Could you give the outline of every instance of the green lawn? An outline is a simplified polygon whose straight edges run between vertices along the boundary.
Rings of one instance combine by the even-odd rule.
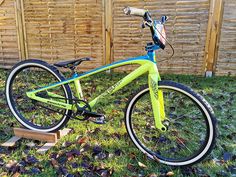
[[[196,91],[204,96],[213,107],[218,123],[219,134],[216,146],[212,153],[204,161],[189,168],[175,168],[160,164],[152,160],[148,159],[133,145],[126,132],[123,120],[124,116],[123,113],[127,100],[133,91],[146,83],[146,78],[145,76],[135,81],[127,87],[100,103],[100,111],[106,112],[108,123],[105,125],[98,125],[88,122],[81,122],[77,120],[70,120],[67,127],[72,128],[72,132],[61,140],[56,146],[48,151],[45,155],[36,154],[36,148],[44,143],[34,141],[35,147],[26,146],[32,141],[26,140],[20,140],[14,148],[4,148],[0,147],[0,176],[11,176],[18,173],[24,176],[74,176],[109,176],[110,172],[114,176],[163,176],[167,175],[182,176],[236,176],[236,77],[221,77],[205,78],[198,76],[172,75],[165,75],[161,78],[182,83],[191,87]],[[4,142],[12,136],[12,127],[19,126],[7,107],[4,94],[5,81],[8,71],[0,69],[0,143]],[[87,97],[94,97],[110,85],[114,83],[124,76],[124,74],[107,74],[103,73],[81,81],[84,88],[84,92]],[[93,156],[96,151],[102,151],[99,156]],[[95,94],[91,96],[91,90],[95,90]]]

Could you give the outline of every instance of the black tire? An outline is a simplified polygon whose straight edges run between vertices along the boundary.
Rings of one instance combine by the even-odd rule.
[[[8,105],[10,109],[14,116],[21,125],[28,129],[43,132],[54,132],[59,130],[66,125],[73,111],[62,109],[56,108],[50,105],[44,104],[41,107],[38,102],[27,97],[26,92],[27,91],[42,87],[51,84],[65,80],[62,74],[53,66],[43,61],[35,59],[29,59],[18,63],[14,66],[10,72],[6,81],[5,92]],[[72,104],[72,93],[70,88],[68,84],[67,84],[54,88],[56,92],[61,94],[66,98],[62,101]]]
[[[155,128],[153,118],[150,112],[151,103],[146,102],[145,98],[150,101],[149,90],[148,86],[144,86],[136,93],[132,96],[127,105],[125,112],[125,122],[127,131],[131,139],[137,148],[149,157],[160,162],[161,163],[173,166],[188,166],[201,161],[210,153],[214,146],[216,137],[216,120],[214,117],[212,108],[203,97],[196,93],[191,89],[181,84],[170,81],[159,81],[159,89],[162,89],[164,95],[164,99],[166,116],[170,122],[168,129],[165,133],[161,133],[158,129]],[[194,133],[198,131],[201,133]]]

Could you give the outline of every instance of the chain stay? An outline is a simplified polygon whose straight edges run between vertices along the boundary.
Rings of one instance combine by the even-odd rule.
[[[70,118],[75,119],[82,121],[88,120],[89,118],[89,117],[85,115],[87,114],[83,114],[88,111],[91,112],[91,108],[89,104],[86,101],[75,98],[71,99],[63,98],[59,97],[55,97],[49,96],[44,93],[42,93],[38,96],[43,96],[45,98],[51,98],[58,99],[69,100],[71,101],[72,99],[72,107],[74,107],[74,105],[77,109],[76,113],[73,113],[72,116],[69,116]],[[39,103],[34,100],[33,99],[33,103],[36,104],[41,107],[49,110],[63,115],[64,113],[65,112],[54,110],[52,109]],[[79,102],[85,103],[84,104],[84,106],[82,107],[79,106]],[[76,117],[78,116],[82,116],[85,118],[81,118],[83,119]]]

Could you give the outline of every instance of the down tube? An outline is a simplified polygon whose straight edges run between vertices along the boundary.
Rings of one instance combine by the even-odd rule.
[[[143,65],[138,68],[129,74],[121,80],[114,85],[109,88],[103,93],[90,102],[89,105],[92,107],[100,100],[104,98],[109,94],[112,94],[116,92],[131,82],[138,77],[142,75],[147,72],[152,64],[148,63],[147,63]]]

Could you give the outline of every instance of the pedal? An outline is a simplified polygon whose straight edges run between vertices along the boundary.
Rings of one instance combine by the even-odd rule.
[[[105,124],[106,123],[105,120],[105,115],[103,115],[99,117],[90,117],[88,120],[94,123],[99,124]]]
[[[78,115],[90,117],[100,117],[105,115],[94,112],[91,112],[87,110],[79,108],[78,109],[76,114]]]
[[[85,118],[81,120],[88,120],[93,122],[94,123],[99,124],[103,124],[107,123],[105,121],[105,115],[94,112],[90,112],[90,111],[79,108],[78,109],[76,114],[82,116],[86,117]]]

